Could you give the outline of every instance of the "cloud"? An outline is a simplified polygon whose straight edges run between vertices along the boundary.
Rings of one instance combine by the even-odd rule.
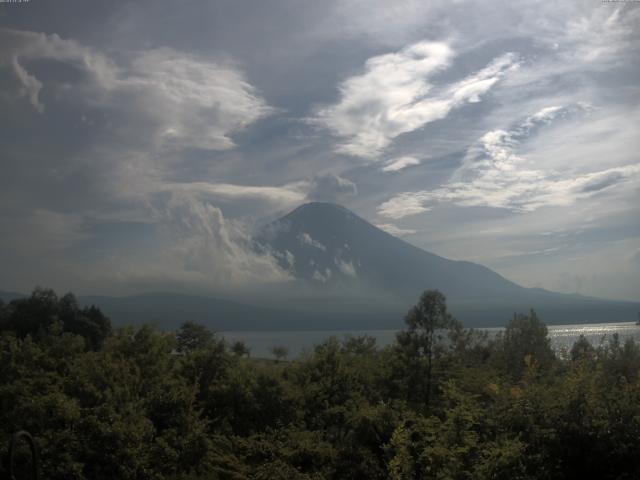
[[[536,169],[530,166],[526,158],[518,155],[517,149],[536,130],[560,117],[574,115],[591,107],[583,105],[565,107],[554,106],[545,108],[528,117],[511,130],[493,130],[485,133],[468,151],[462,166],[453,174],[450,182],[439,188],[414,192],[404,192],[379,205],[378,213],[385,217],[397,219],[427,211],[436,203],[451,203],[461,206],[481,206],[527,212],[547,206],[568,206],[637,177],[640,172],[640,164],[627,164],[596,171],[574,174]]]
[[[420,160],[414,157],[408,156],[402,156],[404,157],[399,157],[389,160],[386,165],[381,170],[384,172],[396,172],[404,169],[408,167],[413,166],[420,164]]]
[[[15,74],[22,86],[18,93],[21,96],[27,96],[32,106],[40,113],[44,113],[44,105],[40,102],[39,97],[40,90],[42,89],[42,83],[36,78],[28,73],[18,61],[17,55],[10,60]]]
[[[351,261],[346,261],[339,258],[335,258],[334,261],[340,272],[344,275],[351,277],[357,277],[357,273],[355,267]]]
[[[258,252],[253,248],[250,230],[243,221],[226,219],[220,209],[205,195],[186,189],[174,189],[149,199],[145,230],[140,229],[141,222],[131,222],[122,227],[131,232],[121,239],[115,229],[117,222],[98,222],[87,215],[65,214],[47,210],[20,212],[12,217],[0,216],[0,231],[3,247],[0,253],[0,260],[7,269],[2,274],[0,281],[22,282],[23,288],[31,288],[36,280],[60,289],[78,289],[85,294],[96,291],[119,293],[136,291],[171,290],[197,292],[225,291],[265,283],[277,283],[290,280],[290,275],[269,252]]]
[[[355,183],[347,179],[334,174],[329,173],[315,175],[311,181],[308,188],[308,198],[312,200],[338,202],[343,199],[357,194],[357,188]]]
[[[376,228],[377,227],[381,229],[394,236],[402,237],[414,234],[418,231],[414,229],[402,228],[394,224],[386,223],[388,224],[376,224]]]
[[[624,9],[620,8],[606,9],[596,9],[568,20],[565,27],[565,31],[560,34],[560,41],[569,47],[563,54],[564,59],[573,63],[586,64],[599,69],[607,68],[624,59],[623,52],[634,44],[630,40],[640,18],[640,12],[636,9]]]
[[[328,268],[326,268],[324,272],[324,273],[319,272],[321,271],[315,270],[311,278],[322,283],[325,283],[330,280],[332,276],[332,271]]]
[[[398,52],[369,58],[365,64],[365,73],[348,78],[339,87],[341,98],[337,104],[318,110],[316,121],[344,140],[337,147],[338,152],[374,160],[401,134],[414,131],[428,123],[445,118],[451,110],[467,103],[475,103],[509,70],[517,66],[516,55],[509,53],[499,56],[486,67],[458,82],[436,89],[428,80],[433,75],[449,67],[455,54],[448,44],[441,42],[419,42],[408,46]]]
[[[423,192],[404,192],[393,197],[380,205],[377,210],[379,215],[393,219],[397,219],[429,211],[431,207],[426,206],[427,200],[427,195]]]
[[[198,148],[216,150],[232,148],[234,144],[230,135],[274,111],[256,94],[256,89],[245,80],[241,72],[232,67],[167,48],[161,48],[141,53],[133,60],[128,78],[122,81],[121,88],[132,89],[145,96],[144,102],[149,111],[157,111],[156,117],[159,121],[158,135],[162,146],[173,148]]]
[[[7,29],[0,29],[0,70],[10,73],[14,81],[10,107],[25,98],[49,128],[65,123],[71,132],[53,141],[54,149],[45,153],[24,142],[18,154],[5,150],[14,176],[21,179],[18,187],[3,180],[0,198],[4,206],[15,205],[19,209],[15,220],[0,227],[34,240],[15,249],[5,236],[2,247],[20,251],[53,251],[46,267],[52,274],[87,285],[130,282],[156,289],[164,285],[209,288],[288,279],[272,256],[253,252],[249,231],[242,222],[224,218],[219,203],[250,201],[277,210],[295,206],[307,197],[302,185],[272,186],[237,185],[223,182],[179,181],[190,150],[227,150],[234,147],[232,135],[273,111],[234,64],[165,48],[124,52],[116,62],[103,53],[57,35]],[[139,235],[152,235],[144,249],[111,251],[108,261],[93,256],[92,245],[100,240],[91,225],[126,221],[154,226]],[[45,143],[53,144],[45,134],[37,131]],[[25,271],[37,270],[37,266],[24,264]]]
[[[309,234],[305,233],[301,233],[297,237],[301,244],[308,245],[318,249],[322,251],[326,251],[326,247],[324,245],[317,241],[312,238]]]
[[[304,183],[291,184],[279,187],[271,186],[253,186],[222,183],[192,182],[187,183],[167,183],[161,184],[158,188],[158,192],[185,192],[200,198],[212,200],[245,200],[256,201],[270,204],[273,208],[280,209],[284,209],[299,205],[306,197],[303,191]]]
[[[41,114],[44,110],[44,105],[39,97],[44,84],[25,68],[24,62],[31,62],[37,60],[52,60],[72,67],[85,75],[84,81],[99,85],[103,88],[111,88],[117,80],[118,69],[104,56],[72,40],[61,39],[57,34],[48,35],[41,33],[4,28],[0,28],[0,67],[9,67],[14,73],[21,86],[17,96],[27,96],[32,106]]]
[[[376,228],[377,227],[381,229],[394,236],[401,237],[411,235],[416,233],[417,231],[413,229],[407,229],[401,228],[393,224],[386,223],[388,224],[376,224]]]
[[[98,50],[57,35],[0,28],[0,73],[13,72],[20,82],[11,86],[15,95],[3,106],[24,117],[23,122],[31,122],[29,109],[16,108],[25,90],[29,90],[28,99],[35,110],[44,113],[27,135],[40,138],[39,142],[23,141],[13,150],[6,149],[3,153],[14,175],[24,182],[19,185],[0,178],[3,202],[30,202],[33,207],[74,210],[100,217],[143,216],[149,197],[161,189],[184,188],[184,181],[195,177],[189,173],[194,158],[234,147],[232,135],[273,111],[246,80],[240,69],[231,60],[219,61],[206,56],[181,52],[171,48],[125,51],[114,60]],[[219,180],[214,185],[219,198],[267,199],[269,205],[281,207],[296,204],[305,196],[285,189],[233,186]],[[14,126],[8,117],[0,121],[3,127]]]
[[[40,92],[49,88],[78,102],[85,102],[85,108],[90,105],[115,109],[126,123],[132,122],[143,123],[151,132],[157,148],[197,148],[223,151],[234,146],[231,135],[274,111],[257,93],[255,88],[246,81],[243,74],[233,66],[169,48],[162,48],[140,51],[130,55],[129,61],[117,64],[105,55],[71,40],[63,39],[56,35],[1,28],[0,33],[0,66],[10,67],[21,84],[18,95],[27,97],[34,108],[42,113],[45,107]],[[24,66],[38,60],[49,60],[72,68],[82,74],[75,84],[60,84],[54,80],[39,79]],[[71,95],[68,86],[74,86]]]
[[[393,215],[431,211],[429,222],[395,223],[380,216],[378,224],[417,230],[411,241],[451,257],[485,262],[516,281],[553,288],[554,274],[587,264],[581,274],[607,269],[610,280],[600,292],[627,291],[627,297],[637,298],[638,277],[617,277],[639,245],[632,240],[614,269],[609,245],[585,254],[574,266],[566,259],[576,254],[571,248],[550,262],[490,263],[505,252],[543,251],[556,245],[551,239],[528,244],[536,233],[589,221],[604,228],[611,241],[637,231],[638,176],[629,170],[638,163],[638,50],[640,10],[627,3],[494,1],[486,2],[347,0],[300,7],[286,0],[250,10],[237,5],[144,3],[80,9],[68,5],[52,10],[33,5],[27,18],[3,24],[46,33],[5,29],[0,30],[0,157],[5,175],[0,175],[1,283],[23,290],[33,285],[108,273],[115,284],[161,285],[163,280],[209,286],[207,269],[229,264],[226,248],[213,248],[208,268],[186,268],[180,223],[171,223],[164,211],[173,193],[220,210],[225,222],[216,227],[243,233],[227,235],[242,250],[256,218],[271,218],[306,200],[340,201],[371,220],[382,201]],[[403,154],[415,155],[424,165],[397,171],[383,170]],[[446,58],[414,50],[427,37],[449,48]],[[321,187],[313,175],[330,171],[358,187],[335,181]],[[565,109],[583,100],[595,106],[581,116]],[[379,161],[375,166],[350,168],[350,162]],[[63,288],[92,288],[83,279]],[[517,50],[506,65],[491,62]],[[268,31],[254,27],[261,22],[275,26]],[[334,150],[360,156],[346,160]],[[207,237],[199,227],[189,235]],[[167,30],[167,20],[183,19]],[[527,115],[540,117],[527,127]],[[212,28],[189,28],[203,22]]]
[[[513,53],[506,53],[496,58],[486,67],[459,82],[455,83],[448,89],[447,94],[450,95],[450,109],[457,107],[466,102],[471,103],[478,103],[483,95],[489,91],[500,79],[506,72],[516,70],[519,66],[517,59],[517,55]]]
[[[186,191],[173,193],[156,208],[157,220],[171,241],[165,251],[172,260],[169,265],[179,263],[178,270],[192,274],[199,283],[214,287],[229,286],[289,279],[289,275],[279,267],[275,258],[267,254],[258,253],[251,247],[250,236],[240,228],[242,224],[227,221],[220,210],[214,205]]]

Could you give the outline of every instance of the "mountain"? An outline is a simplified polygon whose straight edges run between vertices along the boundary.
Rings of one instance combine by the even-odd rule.
[[[421,292],[427,289],[438,289],[446,295],[452,311],[467,324],[480,325],[503,325],[515,311],[537,310],[545,322],[552,323],[577,323],[635,320],[640,304],[635,302],[620,302],[552,292],[537,288],[525,288],[512,282],[486,267],[472,262],[450,260],[418,248],[372,225],[344,207],[335,204],[315,202],[303,205],[278,220],[265,226],[256,238],[261,249],[271,251],[278,260],[282,268],[288,269],[298,280],[312,287],[317,293],[317,304],[321,304],[323,295],[335,295],[368,297],[379,304],[381,296],[388,299],[387,305],[410,305],[415,302]]]
[[[175,328],[186,321],[196,321],[219,331],[242,330],[365,330],[402,328],[404,315],[425,289],[438,289],[445,293],[451,312],[467,326],[484,327],[505,325],[515,312],[526,312],[533,307],[547,324],[593,323],[636,320],[640,302],[621,302],[552,292],[536,288],[524,288],[483,266],[471,262],[450,260],[418,248],[377,228],[344,207],[327,203],[310,203],[301,206],[285,216],[265,226],[255,238],[255,249],[271,252],[294,279],[287,282],[225,294],[226,298],[168,293],[150,293],[125,297],[79,296],[81,305],[96,305],[117,324],[154,323],[163,328]],[[0,297],[6,302],[25,295],[12,292],[0,292]]]
[[[281,266],[292,271],[296,278],[323,284],[363,284],[369,287],[398,293],[401,297],[415,298],[425,288],[438,288],[449,296],[470,299],[481,298],[493,294],[512,294],[522,291],[521,287],[483,266],[470,262],[449,260],[414,246],[372,225],[345,208],[335,204],[315,202],[303,205],[265,228],[259,240],[276,254]]]

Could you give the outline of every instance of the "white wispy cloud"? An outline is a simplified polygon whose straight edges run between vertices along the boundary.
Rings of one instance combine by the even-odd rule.
[[[581,15],[568,19],[564,31],[559,33],[558,42],[564,44],[566,49],[562,54],[565,60],[574,64],[583,65],[587,64],[592,68],[602,69],[609,68],[614,64],[624,60],[623,52],[633,45],[632,36],[640,18],[640,12],[636,9],[626,9],[621,5],[616,5],[615,8],[604,9],[596,8]]]
[[[122,88],[133,89],[144,97],[145,106],[151,111],[156,110],[161,124],[157,135],[163,146],[174,148],[197,148],[217,150],[234,147],[231,135],[274,111],[257,93],[255,88],[246,81],[242,73],[233,67],[167,48],[142,52],[132,63],[128,78],[122,81]]]
[[[118,80],[118,69],[108,58],[100,53],[73,40],[64,39],[57,35],[6,28],[0,28],[0,66],[10,67],[21,85],[21,90],[16,93],[27,97],[34,108],[42,113],[44,106],[40,98],[40,93],[43,87],[43,83],[27,70],[24,64],[29,61],[47,59],[63,63],[73,67],[86,74],[86,81],[98,84],[105,88],[111,88]]]
[[[12,69],[20,85],[17,96],[26,96],[35,109],[42,113],[46,107],[41,98],[42,89],[50,88],[60,95],[69,89],[63,85],[47,84],[27,70],[26,63],[36,60],[49,60],[73,67],[83,73],[83,80],[74,86],[75,101],[82,101],[89,105],[114,108],[151,130],[158,148],[195,148],[221,150],[233,147],[232,134],[274,111],[258,94],[255,88],[246,81],[242,72],[233,66],[168,48],[145,50],[132,54],[129,62],[117,64],[104,54],[72,40],[62,39],[57,35],[1,28],[0,33],[0,66],[7,66]]]
[[[287,185],[279,187],[273,186],[257,186],[220,183],[196,182],[189,182],[187,183],[165,183],[158,185],[157,192],[187,192],[201,198],[239,200],[246,199],[263,202],[267,202],[278,208],[288,208],[300,204],[306,197],[306,193],[301,189],[305,187],[305,183],[299,183]]]
[[[297,238],[303,244],[311,246],[318,249],[322,251],[326,251],[326,247],[321,243],[315,240],[307,233],[300,233]]]
[[[459,81],[443,87],[436,88],[428,81],[431,76],[449,67],[455,54],[448,44],[441,42],[419,42],[408,46],[398,52],[369,58],[365,64],[365,73],[351,77],[342,82],[340,86],[341,99],[337,104],[320,109],[317,113],[316,121],[330,129],[336,136],[344,138],[337,148],[338,152],[374,160],[399,135],[414,131],[428,123],[445,118],[451,110],[467,103],[475,103],[509,70],[517,67],[517,60],[514,54],[508,53],[496,58],[486,67]]]
[[[396,172],[402,170],[406,168],[420,164],[420,160],[414,157],[410,156],[403,156],[389,160],[386,164],[381,170],[385,172]]]
[[[382,203],[378,208],[377,213],[382,216],[393,219],[399,219],[408,216],[419,214],[430,210],[432,208],[427,205],[428,199],[428,192],[421,191],[417,192],[404,192],[397,195]]]
[[[481,206],[521,211],[532,211],[545,206],[569,206],[579,200],[589,198],[639,175],[640,164],[627,164],[590,172],[576,173],[537,169],[524,157],[518,154],[518,147],[531,135],[533,131],[561,116],[575,114],[591,107],[581,105],[566,107],[552,106],[543,109],[528,117],[511,130],[493,130],[485,133],[469,150],[463,164],[453,175],[451,181],[439,188],[414,192],[404,192],[381,204],[377,212],[384,217],[397,219],[427,211],[437,203],[450,203],[462,206]]]
[[[334,261],[340,272],[344,275],[352,277],[357,277],[356,269],[353,262],[344,260],[340,258],[335,258]]]
[[[377,227],[381,229],[394,236],[401,237],[413,234],[415,234],[417,231],[413,229],[408,229],[399,227],[393,224],[387,223],[385,224],[376,224]]]

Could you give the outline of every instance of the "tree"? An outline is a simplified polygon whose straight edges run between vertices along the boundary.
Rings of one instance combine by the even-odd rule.
[[[570,351],[570,357],[572,361],[588,360],[593,359],[595,354],[595,350],[591,344],[584,336],[585,335],[581,335],[576,342],[575,342]]]
[[[289,349],[283,346],[275,346],[271,349],[271,353],[275,356],[277,362],[278,362],[286,358],[289,354]]]
[[[111,333],[111,323],[108,317],[103,314],[100,309],[94,306],[87,307],[80,309],[76,298],[72,293],[68,293],[59,299],[58,305],[59,319],[62,323],[63,331],[77,334],[84,337],[90,349],[95,350],[99,348]]]
[[[503,341],[504,365],[505,370],[516,378],[520,377],[523,371],[530,366],[545,369],[549,368],[555,359],[555,355],[551,347],[547,336],[548,332],[546,325],[539,320],[535,311],[531,310],[530,315],[516,314],[505,330]]]
[[[214,342],[214,334],[205,326],[188,320],[187,322],[183,323],[176,335],[176,347],[179,353],[186,353],[191,351],[205,349],[212,346]]]
[[[235,341],[231,346],[231,350],[237,357],[249,356],[250,352],[249,348],[244,342],[240,341]]]
[[[48,289],[36,288],[29,298],[19,299],[14,300],[0,312],[0,330],[12,330],[20,337],[30,335],[38,340],[52,335],[59,335],[63,333],[71,333],[83,336],[88,349],[97,350],[111,333],[111,321],[95,306],[80,308],[76,298],[71,292],[59,298],[53,290]]]
[[[437,290],[428,290],[422,294],[417,304],[410,309],[405,318],[405,322],[408,328],[398,334],[397,338],[399,346],[404,355],[405,359],[409,361],[409,368],[414,390],[417,394],[417,399],[422,400],[428,405],[430,401],[432,386],[433,367],[434,359],[442,348],[445,335],[461,327],[460,323],[447,312],[446,297]]]
[[[12,300],[7,308],[8,312],[7,319],[3,328],[14,331],[20,337],[25,337],[26,335],[37,336],[43,334],[53,325],[59,320],[59,307],[58,298],[56,294],[53,290],[36,287],[29,298],[18,299]]]

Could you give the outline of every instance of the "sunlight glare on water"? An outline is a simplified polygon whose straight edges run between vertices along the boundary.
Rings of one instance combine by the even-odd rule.
[[[250,348],[252,357],[267,358],[272,357],[271,349],[275,346],[283,346],[289,350],[289,358],[294,358],[305,350],[309,350],[332,336],[342,340],[346,338],[367,335],[374,337],[379,347],[387,346],[394,341],[397,330],[358,330],[356,331],[251,331],[219,332],[228,342],[243,341]],[[548,326],[548,335],[552,346],[556,352],[561,353],[570,350],[573,344],[582,334],[586,337],[593,346],[597,346],[604,342],[608,342],[616,332],[622,345],[630,337],[640,342],[640,327],[632,322],[616,323],[585,324],[567,325],[554,325]],[[494,335],[503,330],[503,328],[486,328],[490,335]]]

